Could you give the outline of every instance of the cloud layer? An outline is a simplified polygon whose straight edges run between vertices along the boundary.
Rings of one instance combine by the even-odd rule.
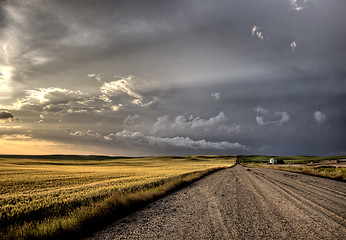
[[[196,1],[177,0],[160,2],[153,0],[133,2],[129,1],[109,1],[7,0],[0,3],[0,136],[23,136],[24,141],[40,143],[52,150],[62,152],[69,146],[73,149],[89,149],[98,153],[131,155],[186,154],[196,153],[211,154],[233,154],[326,155],[345,153],[344,138],[346,115],[345,100],[345,41],[346,37],[344,15],[346,1],[317,1],[303,0],[257,1],[221,0],[216,4],[206,0]]]

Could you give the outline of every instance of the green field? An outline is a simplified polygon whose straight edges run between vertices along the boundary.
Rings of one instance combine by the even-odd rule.
[[[0,156],[0,239],[25,239],[50,238],[54,236],[75,235],[98,222],[120,216],[136,206],[161,196],[180,185],[198,178],[214,169],[232,166],[235,162],[235,156],[210,156],[158,157],[133,158],[90,156]]]

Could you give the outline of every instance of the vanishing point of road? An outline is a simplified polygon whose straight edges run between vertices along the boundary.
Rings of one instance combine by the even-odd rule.
[[[328,179],[300,174],[269,169],[255,168],[247,168],[237,164],[235,167],[216,172],[198,181],[183,189],[161,199],[149,205],[145,208],[129,216],[122,219],[94,234],[90,239],[227,239],[346,239],[346,183]]]

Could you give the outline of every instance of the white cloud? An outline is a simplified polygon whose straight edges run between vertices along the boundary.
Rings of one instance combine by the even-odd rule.
[[[215,92],[217,93],[212,93],[211,95],[215,100],[219,100],[221,96],[220,92]]]
[[[119,109],[124,105],[122,104],[117,104],[119,105],[115,105],[110,107],[112,111],[119,111]]]
[[[117,96],[122,94],[126,94],[135,99],[132,101],[137,101],[137,105],[141,103],[143,99],[142,95],[137,92],[135,88],[137,87],[133,84],[134,77],[132,76],[127,76],[115,81],[109,82],[104,82],[100,89],[103,94],[107,96]]]
[[[259,39],[263,40],[264,38],[263,33],[258,31],[257,33],[256,31],[256,35]]]
[[[264,108],[260,107],[256,107],[255,110],[258,114],[263,114],[264,115],[268,113],[268,110]]]
[[[99,89],[99,95],[89,96],[92,94],[57,87],[43,88],[39,88],[32,90],[25,90],[25,96],[16,100],[12,105],[0,107],[10,110],[27,110],[68,113],[79,113],[94,112],[117,111],[130,105],[136,105],[142,107],[147,107],[159,101],[159,97],[152,93],[153,90],[152,83],[146,83],[139,79],[133,76],[121,77],[118,80],[109,82],[103,82],[99,74],[89,74],[88,77],[100,77],[99,79],[102,84]]]
[[[97,73],[99,74],[91,73],[90,73],[89,72],[88,77],[95,78],[98,82],[102,82],[101,74]]]
[[[264,120],[263,116],[256,116],[256,122],[260,125],[262,126],[268,124],[264,122]]]
[[[165,135],[170,135],[174,134],[183,135],[189,134],[190,135],[197,135],[202,133],[213,132],[219,131],[225,133],[240,132],[240,126],[236,124],[229,124],[228,119],[224,113],[225,112],[220,112],[217,116],[207,119],[203,119],[199,117],[195,117],[191,115],[187,117],[186,115],[179,115],[173,120],[170,119],[168,115],[165,115],[157,118],[157,121],[154,123],[150,132],[154,134]]]
[[[263,40],[264,38],[263,32],[259,31],[259,27],[258,27],[255,25],[254,25],[251,30],[251,33],[254,38],[255,36],[260,39]]]
[[[3,97],[9,95],[12,91],[13,89],[11,84],[12,78],[12,74],[14,70],[14,68],[10,66],[6,65],[1,65],[0,63],[0,99],[5,98],[7,97]],[[0,55],[1,57],[1,52]]]
[[[117,80],[109,82],[104,82],[100,89],[102,94],[102,98],[109,102],[112,102],[112,98],[118,97],[125,96],[132,98],[131,103],[137,105],[144,107],[148,106],[158,101],[160,99],[156,96],[144,96],[154,87],[152,83],[144,81],[131,75],[123,77],[121,76],[115,76]]]
[[[130,144],[151,145],[157,146],[162,148],[169,147],[188,148],[197,150],[198,149],[212,149],[219,150],[236,149],[240,149],[247,150],[247,147],[236,142],[232,143],[226,141],[218,142],[211,142],[204,139],[198,140],[194,140],[188,137],[182,137],[178,136],[169,138],[170,137],[160,137],[148,135],[144,135],[143,133],[139,132],[133,132],[125,130],[115,134],[110,134],[104,137],[106,140],[111,141],[111,140],[126,141]]]
[[[267,113],[269,113],[268,109],[266,109],[261,107],[257,107],[254,109],[257,114],[256,118],[256,122],[260,125],[262,126],[267,125],[272,125],[276,124],[277,125],[281,125],[290,120],[290,117],[286,111],[282,112],[274,112],[272,115],[272,119],[267,121],[264,120],[264,116],[269,114]]]
[[[277,123],[280,125],[284,123],[289,121],[290,120],[290,116],[286,113],[288,112],[276,112],[275,111],[274,116],[279,117],[280,117],[280,118]]]
[[[70,135],[75,136],[89,136],[99,138],[103,137],[102,136],[102,134],[97,132],[95,132],[91,130],[80,130],[82,131],[70,132]]]
[[[0,135],[1,140],[2,139],[9,140],[21,140],[26,141],[24,140],[32,139],[31,135],[29,134],[3,134],[5,135]]]
[[[30,106],[41,106],[41,108],[48,105],[52,104],[56,105],[57,104],[62,104],[67,103],[72,100],[80,100],[84,94],[80,91],[72,91],[67,89],[57,88],[52,87],[50,88],[40,88],[33,90],[26,90],[26,95],[23,99],[19,99],[13,104],[12,108],[18,110]]]
[[[314,120],[319,124],[322,124],[326,122],[327,118],[326,119],[326,114],[320,111],[317,111],[313,113]]]
[[[257,30],[258,29],[257,26],[253,26],[251,32],[252,32],[252,36],[255,36],[255,33]]]
[[[306,8],[307,2],[307,0],[290,0],[290,5],[292,10],[299,11],[300,11]]]
[[[292,51],[294,52],[296,47],[297,47],[297,43],[294,41],[289,44],[289,45]]]

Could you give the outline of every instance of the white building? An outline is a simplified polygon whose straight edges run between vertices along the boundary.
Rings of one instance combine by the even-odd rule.
[[[271,158],[270,160],[270,164],[274,164],[275,162],[274,158]]]

